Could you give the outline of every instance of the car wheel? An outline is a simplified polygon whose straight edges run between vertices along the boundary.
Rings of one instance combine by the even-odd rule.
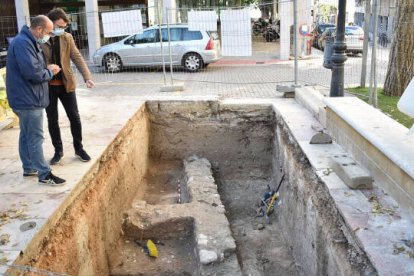
[[[196,53],[190,53],[184,56],[183,64],[186,69],[191,72],[195,72],[199,70],[201,68],[203,68],[203,61],[201,57],[201,56]]]
[[[116,73],[116,72],[120,72],[122,69],[122,62],[119,56],[115,54],[108,54],[104,59],[104,65],[107,72]]]

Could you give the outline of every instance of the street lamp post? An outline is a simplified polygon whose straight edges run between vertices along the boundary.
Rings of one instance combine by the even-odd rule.
[[[331,59],[333,64],[332,73],[330,93],[330,97],[342,97],[344,94],[344,64],[347,59],[345,52],[346,48],[345,37],[345,27],[346,5],[346,0],[339,0],[338,7],[338,15],[336,33],[336,38],[333,47],[334,52]]]

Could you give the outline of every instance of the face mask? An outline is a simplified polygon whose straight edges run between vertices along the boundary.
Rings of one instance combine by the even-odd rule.
[[[65,30],[64,28],[55,28],[53,31],[53,35],[56,36],[60,36],[64,34]]]
[[[43,44],[47,42],[50,38],[50,35],[46,35],[41,38],[37,39],[37,41],[39,44]]]

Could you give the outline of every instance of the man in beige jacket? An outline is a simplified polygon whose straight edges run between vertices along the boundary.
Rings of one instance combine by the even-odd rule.
[[[83,148],[82,141],[82,129],[75,91],[76,89],[76,79],[70,64],[70,60],[74,63],[82,75],[87,87],[91,88],[95,87],[91,74],[84,60],[76,46],[72,34],[64,32],[70,22],[65,12],[61,8],[56,8],[49,12],[47,16],[53,22],[54,28],[52,38],[46,43],[42,45],[42,48],[47,64],[57,64],[62,68],[61,72],[55,76],[49,83],[50,104],[46,109],[49,131],[55,151],[54,155],[50,162],[51,165],[59,164],[63,156],[63,147],[59,125],[58,116],[58,100],[60,100],[69,118],[75,153],[82,161],[86,162],[91,159]]]

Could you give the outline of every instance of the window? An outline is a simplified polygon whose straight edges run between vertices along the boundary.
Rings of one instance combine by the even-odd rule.
[[[354,26],[350,27],[347,26],[345,29],[345,34],[348,35],[364,35],[363,29],[359,27],[352,27]]]
[[[156,30],[149,30],[147,31],[143,31],[145,32],[136,35],[135,38],[135,42],[136,44],[151,43],[155,42],[156,34],[157,33]]]
[[[176,41],[180,41],[181,40],[182,32],[182,28],[171,28],[170,31],[170,41],[172,42]],[[168,42],[168,35],[167,28],[163,28],[162,31],[162,38],[163,42]],[[159,41],[159,38],[157,38],[157,41]]]
[[[202,35],[200,31],[190,31],[186,28],[183,28],[183,39],[184,41],[195,40],[200,40],[202,39]]]

